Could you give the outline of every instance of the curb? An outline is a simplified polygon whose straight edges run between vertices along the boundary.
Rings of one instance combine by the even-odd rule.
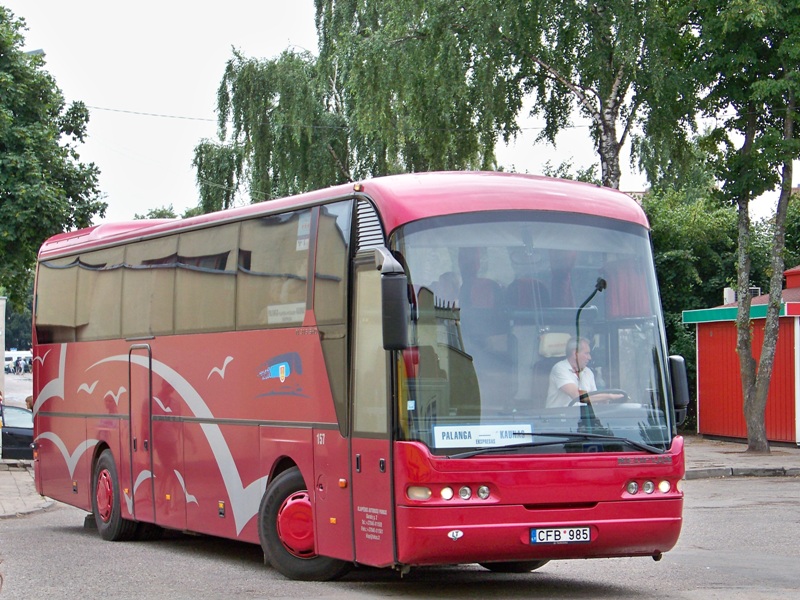
[[[10,519],[29,516],[37,513],[46,511],[54,506],[56,502],[43,496],[42,495],[43,505],[30,509],[8,514],[0,514],[0,521]]]
[[[741,467],[712,467],[692,470],[685,472],[684,480],[690,480],[735,477],[800,477],[800,468],[786,468],[780,467],[776,468],[764,467],[759,468]]]

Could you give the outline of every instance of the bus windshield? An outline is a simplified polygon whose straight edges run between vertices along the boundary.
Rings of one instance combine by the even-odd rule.
[[[424,442],[436,455],[467,456],[502,453],[663,452],[670,446],[672,425],[667,395],[665,344],[650,244],[645,227],[617,220],[570,213],[503,211],[443,216],[410,223],[394,234],[392,247],[407,269],[411,307],[411,347],[397,354],[398,439]]]

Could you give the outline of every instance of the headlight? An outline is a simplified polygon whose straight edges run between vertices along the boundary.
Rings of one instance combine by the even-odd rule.
[[[409,486],[407,490],[407,497],[411,500],[420,501],[424,501],[430,499],[432,494],[431,489],[427,487],[423,486]]]

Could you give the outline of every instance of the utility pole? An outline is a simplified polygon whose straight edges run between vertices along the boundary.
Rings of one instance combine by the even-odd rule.
[[[3,349],[5,358],[5,352],[6,344],[5,340],[6,336],[6,304],[7,298],[4,296],[0,296],[0,317],[2,317],[2,321],[0,321],[0,345]],[[5,360],[3,370],[0,370],[0,394],[2,394],[1,398],[5,399]]]

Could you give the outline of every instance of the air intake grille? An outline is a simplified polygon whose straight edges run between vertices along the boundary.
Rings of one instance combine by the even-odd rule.
[[[357,251],[373,248],[384,245],[385,243],[383,232],[377,212],[372,204],[364,200],[359,200],[357,204]]]

